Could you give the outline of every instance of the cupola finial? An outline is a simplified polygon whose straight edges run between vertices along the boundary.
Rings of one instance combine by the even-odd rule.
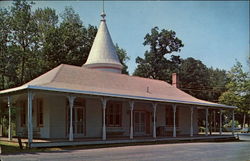
[[[105,17],[106,15],[104,9],[104,0],[103,0],[102,11],[101,15],[102,19],[101,21],[105,21]]]

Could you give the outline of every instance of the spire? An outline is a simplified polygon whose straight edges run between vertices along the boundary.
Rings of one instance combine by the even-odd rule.
[[[108,71],[112,72],[121,73],[122,67],[123,67],[121,63],[120,62],[113,43],[109,32],[106,23],[105,17],[106,15],[103,8],[103,11],[100,17],[102,17],[98,31],[95,38],[86,63],[82,66],[86,67],[96,69],[104,71]]]
[[[105,17],[106,15],[104,9],[104,0],[103,1],[103,3],[101,17],[104,18],[100,21],[105,21]]]

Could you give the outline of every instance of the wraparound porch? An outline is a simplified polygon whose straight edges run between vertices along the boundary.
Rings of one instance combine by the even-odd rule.
[[[211,107],[193,105],[191,104],[184,104],[173,102],[160,102],[145,100],[128,99],[103,96],[93,96],[76,94],[58,93],[32,90],[27,92],[27,131],[28,145],[33,148],[35,144],[40,145],[32,138],[35,137],[33,118],[32,120],[34,110],[33,109],[33,98],[41,93],[44,93],[52,95],[60,95],[60,97],[66,99],[61,102],[68,102],[68,117],[66,125],[68,125],[68,129],[65,130],[68,141],[63,140],[63,144],[70,145],[71,142],[73,146],[79,142],[83,145],[86,144],[82,142],[90,143],[88,137],[83,138],[79,141],[77,137],[74,136],[73,113],[75,106],[75,99],[78,97],[87,98],[89,97],[94,98],[101,104],[96,108],[101,109],[98,118],[101,118],[100,125],[98,128],[101,133],[101,138],[93,140],[93,144],[106,144],[106,140],[109,142],[119,143],[119,141],[124,140],[128,143],[133,142],[149,140],[150,141],[157,141],[174,138],[182,139],[178,133],[180,129],[176,123],[177,119],[176,118],[177,109],[181,108],[180,106],[185,106],[186,112],[185,116],[185,121],[190,123],[186,127],[189,134],[187,139],[189,140],[197,137],[194,131],[193,123],[197,118],[194,121],[194,109],[200,108],[206,112],[206,126],[205,135],[208,136],[208,111]],[[125,110],[126,119],[125,122],[127,122],[127,130],[128,134],[125,136],[112,137],[107,136],[112,128],[106,126],[107,117],[106,113],[107,103],[111,100],[121,100],[128,104],[128,110]],[[137,137],[134,132],[136,128],[137,128],[137,132],[143,129],[145,130],[147,128],[142,125],[138,128],[135,123],[135,122],[140,124],[141,122],[136,122],[136,117],[139,120],[145,120],[146,114],[138,111],[141,111],[134,105],[139,102],[143,102],[149,106],[147,108],[151,110],[149,119],[149,132],[148,137]],[[164,125],[165,126],[159,126],[157,119],[159,120],[160,116],[156,114],[162,107],[159,106],[163,104],[169,104],[171,110],[170,114],[172,122],[172,126],[171,127]],[[11,120],[11,112],[12,104],[10,95],[7,98],[9,113],[9,124]],[[169,132],[171,137],[159,135],[160,132],[157,131],[159,127],[163,127],[165,132]],[[215,109],[220,111],[220,134],[222,134],[221,117],[221,113],[222,109]],[[11,129],[11,125],[9,125],[9,131],[8,136],[10,141],[12,138]],[[54,145],[59,141],[53,140],[53,141],[48,143]],[[163,116],[165,117],[165,113]]]

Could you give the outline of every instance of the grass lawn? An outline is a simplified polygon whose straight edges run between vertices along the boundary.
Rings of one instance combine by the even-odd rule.
[[[60,148],[34,148],[28,149],[30,148],[23,147],[23,149],[21,149],[19,148],[19,144],[17,143],[5,141],[0,141],[0,143],[2,154],[6,155],[11,154],[21,153],[34,152],[39,152],[54,151],[63,150]]]

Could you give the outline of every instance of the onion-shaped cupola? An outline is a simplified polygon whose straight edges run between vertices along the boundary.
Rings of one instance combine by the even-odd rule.
[[[113,43],[109,32],[107,27],[105,18],[106,14],[104,12],[102,14],[101,13],[102,19],[95,38],[91,49],[88,58],[86,62],[83,66],[89,68],[105,71],[108,71],[117,73],[121,73],[123,65],[120,62]]]

